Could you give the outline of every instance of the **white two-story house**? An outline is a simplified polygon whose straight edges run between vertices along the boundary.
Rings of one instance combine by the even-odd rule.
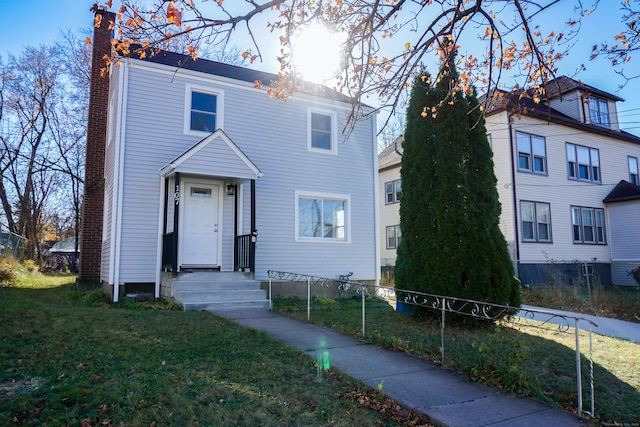
[[[376,227],[376,125],[374,117],[359,121],[345,140],[341,132],[351,106],[348,98],[319,85],[308,85],[286,102],[268,97],[265,88],[278,77],[272,74],[164,51],[148,58],[121,57],[108,68],[108,77],[100,77],[94,65],[94,79],[107,79],[106,90],[91,93],[96,103],[107,100],[104,150],[89,151],[88,158],[100,156],[104,172],[97,186],[89,183],[87,192],[103,189],[103,207],[85,206],[86,220],[83,230],[83,258],[90,261],[89,243],[98,243],[100,283],[117,297],[134,289],[147,289],[159,296],[164,273],[175,276],[187,271],[202,270],[228,272],[240,270],[250,272],[255,279],[265,281],[269,270],[299,273],[333,278],[351,271],[357,280],[376,280],[379,274]],[[94,37],[108,38],[106,44],[94,39],[94,46],[108,45],[109,32],[97,30]],[[100,221],[89,222],[94,210]],[[90,123],[89,136],[98,127]],[[100,10],[105,23],[110,15]],[[90,279],[87,268],[80,275]]]
[[[502,211],[500,223],[519,277],[526,284],[572,283],[578,280],[598,280],[601,284],[638,285],[628,272],[640,264],[640,197],[639,176],[640,138],[620,129],[617,116],[617,104],[622,98],[566,77],[561,77],[546,85],[546,99],[537,104],[528,96],[501,94],[485,109],[486,127],[492,150]],[[398,201],[394,195],[399,185],[401,160],[397,148],[389,147],[379,154],[380,208],[382,212]],[[394,236],[399,236],[394,227],[399,224],[399,217],[382,213],[380,234],[386,237],[381,263],[391,262],[395,254]]]

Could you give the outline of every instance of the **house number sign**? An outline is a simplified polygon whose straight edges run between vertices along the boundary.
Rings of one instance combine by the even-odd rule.
[[[179,205],[180,199],[180,194],[179,185],[176,185],[175,190],[174,197],[174,201],[176,205]]]

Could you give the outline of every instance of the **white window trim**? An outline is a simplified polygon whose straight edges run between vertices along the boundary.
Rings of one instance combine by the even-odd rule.
[[[516,138],[517,164],[519,172],[529,173],[548,176],[547,156],[546,143],[546,138],[542,136],[520,131],[516,131]],[[541,156],[534,154],[534,144],[533,139],[534,137],[542,140],[544,149],[544,154]],[[518,135],[526,135],[528,138],[528,152],[524,152],[520,151]],[[520,153],[526,153],[529,157],[529,168],[522,168],[520,165]],[[535,169],[536,158],[541,158],[543,163],[543,170],[539,171]]]
[[[551,211],[551,204],[547,202],[540,202],[528,200],[520,200],[519,212],[519,216],[521,239],[523,243],[553,243]],[[526,239],[524,236],[524,222],[522,212],[522,207],[524,203],[533,204],[533,211],[534,215],[533,222],[533,227],[534,239]],[[537,209],[538,205],[543,205],[547,206],[549,218],[549,223],[542,223],[538,221]],[[539,235],[539,229],[538,231],[539,224],[547,224],[549,229],[548,228],[549,239],[541,239]]]
[[[337,116],[335,111],[312,107],[307,107],[307,150],[311,152],[337,155]],[[312,113],[316,113],[331,116],[331,148],[329,149],[312,148]]]
[[[567,158],[566,160],[567,168],[567,173],[568,179],[583,182],[590,182],[596,184],[601,184],[603,181],[602,174],[602,170],[600,158],[600,150],[589,146],[567,142],[565,146]],[[589,174],[589,178],[585,179],[580,177],[580,165],[581,165],[578,152],[578,148],[584,148],[588,150],[589,158],[588,170]],[[574,167],[573,169],[575,176],[573,177],[569,174],[568,169],[569,161],[570,163],[568,148],[572,148],[574,155]],[[594,167],[598,169],[598,180],[594,179]],[[593,155],[592,155],[595,151],[597,154],[597,159],[594,160]]]
[[[185,87],[184,118],[183,131],[185,135],[206,136],[211,134],[213,132],[197,131],[191,129],[191,100],[192,92],[195,91],[210,94],[216,96],[216,129],[224,129],[224,91],[217,89],[213,89],[210,87],[202,85],[186,84]]]
[[[399,245],[398,233],[400,233],[400,225],[391,225],[385,227],[385,241],[386,249],[389,250],[397,250]],[[394,246],[392,247],[389,246],[389,229],[393,229],[394,235]]]
[[[401,179],[398,179],[394,180],[385,182],[385,205],[388,205],[400,203],[400,201],[397,196],[399,194],[396,190],[396,184],[397,182],[401,182]],[[388,197],[386,197],[390,194],[387,192],[387,187],[388,183],[392,185],[392,192],[391,192],[393,199],[390,203],[388,200]],[[401,195],[402,193],[402,187],[400,193]]]
[[[601,98],[594,96],[589,96],[588,101],[589,115],[590,123],[594,125],[606,128],[611,128],[611,122],[609,101],[607,99]],[[597,111],[598,121],[595,121],[591,113],[593,110]],[[601,106],[602,104],[606,105],[606,112],[601,111]],[[606,116],[606,121],[601,120]],[[592,108],[593,105],[596,108]]]
[[[605,212],[604,208],[598,208],[572,205],[570,208],[571,214],[572,240],[574,244],[597,245],[607,245],[607,236]],[[593,241],[586,241],[584,229],[585,227],[583,213],[584,210],[591,211],[593,215],[593,226]],[[576,241],[573,228],[576,226],[580,227],[580,239]],[[578,211],[579,215],[579,224],[575,224],[574,217],[574,210]],[[602,225],[597,225],[597,218],[599,211],[602,215]],[[602,240],[598,238],[598,228],[602,228]]]
[[[295,190],[294,207],[295,223],[294,238],[296,242],[317,243],[336,243],[340,244],[351,243],[351,199],[349,194],[329,193]],[[345,208],[345,239],[317,237],[299,237],[299,198],[315,198],[339,200],[344,200],[346,205]]]

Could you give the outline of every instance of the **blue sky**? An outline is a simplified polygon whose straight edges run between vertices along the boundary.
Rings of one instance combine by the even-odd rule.
[[[18,55],[24,45],[36,45],[52,43],[59,35],[61,31],[70,29],[76,31],[91,27],[93,15],[89,9],[94,3],[90,0],[2,0],[0,19],[0,53],[4,61],[9,53]],[[569,56],[560,63],[559,74],[574,75],[575,70],[583,63],[587,69],[574,76],[586,83],[624,98],[626,102],[618,103],[620,125],[623,129],[640,136],[640,78],[632,81],[620,91],[618,87],[623,83],[623,79],[615,73],[609,62],[604,59],[589,61],[592,46],[606,37],[612,37],[621,27],[617,0],[612,0],[598,10],[585,20],[579,37]],[[562,2],[561,6],[556,8],[542,20],[546,28],[562,31],[572,2]],[[640,55],[627,65],[627,71],[634,71],[640,75]],[[255,66],[266,71],[277,71],[277,63],[273,60]],[[266,48],[265,52],[275,52],[278,50]]]

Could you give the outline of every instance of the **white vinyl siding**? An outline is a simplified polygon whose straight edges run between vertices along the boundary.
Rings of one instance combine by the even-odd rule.
[[[371,279],[376,277],[376,251],[379,233],[375,233],[376,197],[372,197],[376,189],[375,161],[376,133],[374,117],[358,122],[346,143],[338,150],[334,131],[341,127],[350,105],[316,99],[312,106],[307,98],[294,96],[286,103],[270,98],[251,84],[169,67],[132,60],[133,66],[119,68],[128,70],[127,116],[122,142],[126,155],[123,167],[120,270],[120,283],[154,282],[156,275],[156,249],[163,216],[158,210],[160,197],[159,171],[188,150],[210,133],[185,131],[190,102],[186,98],[192,89],[218,94],[218,125],[264,175],[256,180],[256,225],[257,231],[256,279],[265,279],[268,270],[293,271],[331,278],[353,270],[354,278]],[[300,244],[295,238],[295,193],[296,189],[305,189],[307,194],[349,195],[347,230],[348,244],[327,244],[322,241],[310,241]],[[191,167],[205,173],[240,173],[242,166],[225,146],[212,143],[191,159]],[[332,116],[332,144],[336,155],[320,156],[305,144],[309,134],[309,111],[318,111]],[[239,184],[241,223],[239,234],[250,234],[250,182],[243,179]],[[233,236],[233,196],[223,196],[224,236]],[[232,246],[223,246],[222,269],[233,269]],[[248,105],[256,113],[248,116]]]

